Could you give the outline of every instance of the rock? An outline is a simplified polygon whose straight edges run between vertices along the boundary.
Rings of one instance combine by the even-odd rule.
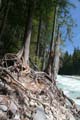
[[[0,120],[7,120],[7,116],[6,115],[4,111],[3,113],[0,109]]]
[[[80,97],[75,98],[78,99],[80,99]]]
[[[9,110],[13,111],[11,112],[15,114],[16,112],[17,110],[18,112],[18,109],[14,102],[12,101],[11,101],[9,106]]]
[[[3,112],[7,112],[8,109],[6,105],[0,105],[0,110],[5,111]]]
[[[20,115],[17,113],[14,118],[13,120],[20,120]]]
[[[39,105],[36,109],[35,113],[33,115],[33,120],[47,120],[46,115],[44,111],[44,108],[40,107]]]

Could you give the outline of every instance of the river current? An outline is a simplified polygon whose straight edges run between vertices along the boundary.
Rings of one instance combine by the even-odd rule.
[[[64,76],[58,75],[57,78],[57,84],[58,88],[61,88],[64,92],[65,96],[66,95],[75,101],[76,104],[80,106],[80,76],[72,76],[62,75]]]

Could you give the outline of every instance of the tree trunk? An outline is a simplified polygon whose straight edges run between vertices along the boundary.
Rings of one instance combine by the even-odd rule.
[[[3,19],[0,29],[0,42],[1,40],[3,35],[6,25],[7,18],[10,7],[10,1],[8,0],[5,8]]]
[[[36,56],[39,56],[39,48],[40,38],[41,26],[41,17],[40,15],[39,21],[38,32],[37,39],[36,52]]]
[[[20,60],[23,55],[24,47],[23,45],[22,49],[19,50],[17,54],[17,56]]]
[[[0,0],[0,10],[1,8],[2,1]]]
[[[42,71],[44,71],[46,63],[46,50],[44,49],[42,62]]]
[[[32,26],[33,12],[33,7],[31,2],[29,3],[28,14],[26,24],[24,36],[24,49],[23,58],[25,66],[27,64],[29,64],[29,50],[31,37],[32,30]]]
[[[56,80],[59,69],[59,65],[60,51],[60,46],[61,36],[59,31],[59,27],[58,26],[58,31],[55,45],[54,58],[53,72],[53,79]]]
[[[47,66],[45,70],[45,72],[49,74],[51,76],[53,64],[54,54],[54,43],[55,31],[56,25],[57,13],[57,9],[59,8],[55,7],[54,10],[53,22],[52,33],[50,45],[50,50],[48,62]]]

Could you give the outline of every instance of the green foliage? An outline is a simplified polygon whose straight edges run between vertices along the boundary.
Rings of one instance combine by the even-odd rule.
[[[2,49],[1,53],[4,54],[7,52],[17,52],[21,47],[23,43],[23,39],[25,28],[26,21],[27,17],[28,9],[29,2],[32,5],[34,5],[34,11],[33,24],[32,33],[30,49],[30,54],[31,58],[38,66],[41,70],[42,65],[42,61],[44,54],[44,52],[47,46],[49,47],[51,38],[52,29],[54,12],[54,8],[57,6],[59,6],[58,16],[57,25],[59,24],[61,26],[61,30],[62,34],[63,34],[62,28],[63,30],[63,26],[65,30],[68,31],[67,34],[69,33],[70,35],[71,31],[71,27],[72,29],[74,22],[72,25],[72,18],[69,13],[69,8],[73,6],[69,1],[70,0],[46,0],[48,1],[44,0],[9,0],[11,2],[10,7],[10,9],[7,18],[6,25],[3,36],[2,35],[2,40],[0,42],[2,42],[2,44],[0,46],[1,50]],[[35,56],[35,51],[37,39],[38,29],[39,17],[41,16],[42,20],[42,23],[40,37],[40,42],[39,47],[40,49],[40,53],[38,57]],[[5,8],[6,4],[8,0],[3,0],[2,3],[2,8],[1,6],[0,17],[0,27],[3,19],[4,13],[4,9],[3,9],[3,11],[1,9],[3,8]],[[65,40],[64,35],[63,35],[62,36]],[[67,27],[64,27],[65,26]]]
[[[67,54],[69,53],[67,52],[65,53],[63,59],[63,64],[62,69],[61,67],[59,72],[60,74],[64,74],[67,75],[65,74],[72,75],[80,75],[80,51],[77,47],[77,50],[75,47],[74,52],[72,55]]]

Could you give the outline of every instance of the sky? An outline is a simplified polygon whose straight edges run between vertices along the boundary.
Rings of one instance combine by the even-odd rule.
[[[77,0],[70,0],[76,7],[77,8],[72,8],[71,7],[70,12],[72,16],[75,21],[75,23],[78,25],[73,28],[74,35],[73,33],[73,38],[72,39],[73,43],[68,40],[66,40],[64,51],[68,51],[69,54],[72,54],[74,50],[75,46],[76,47],[80,48],[80,2]]]

